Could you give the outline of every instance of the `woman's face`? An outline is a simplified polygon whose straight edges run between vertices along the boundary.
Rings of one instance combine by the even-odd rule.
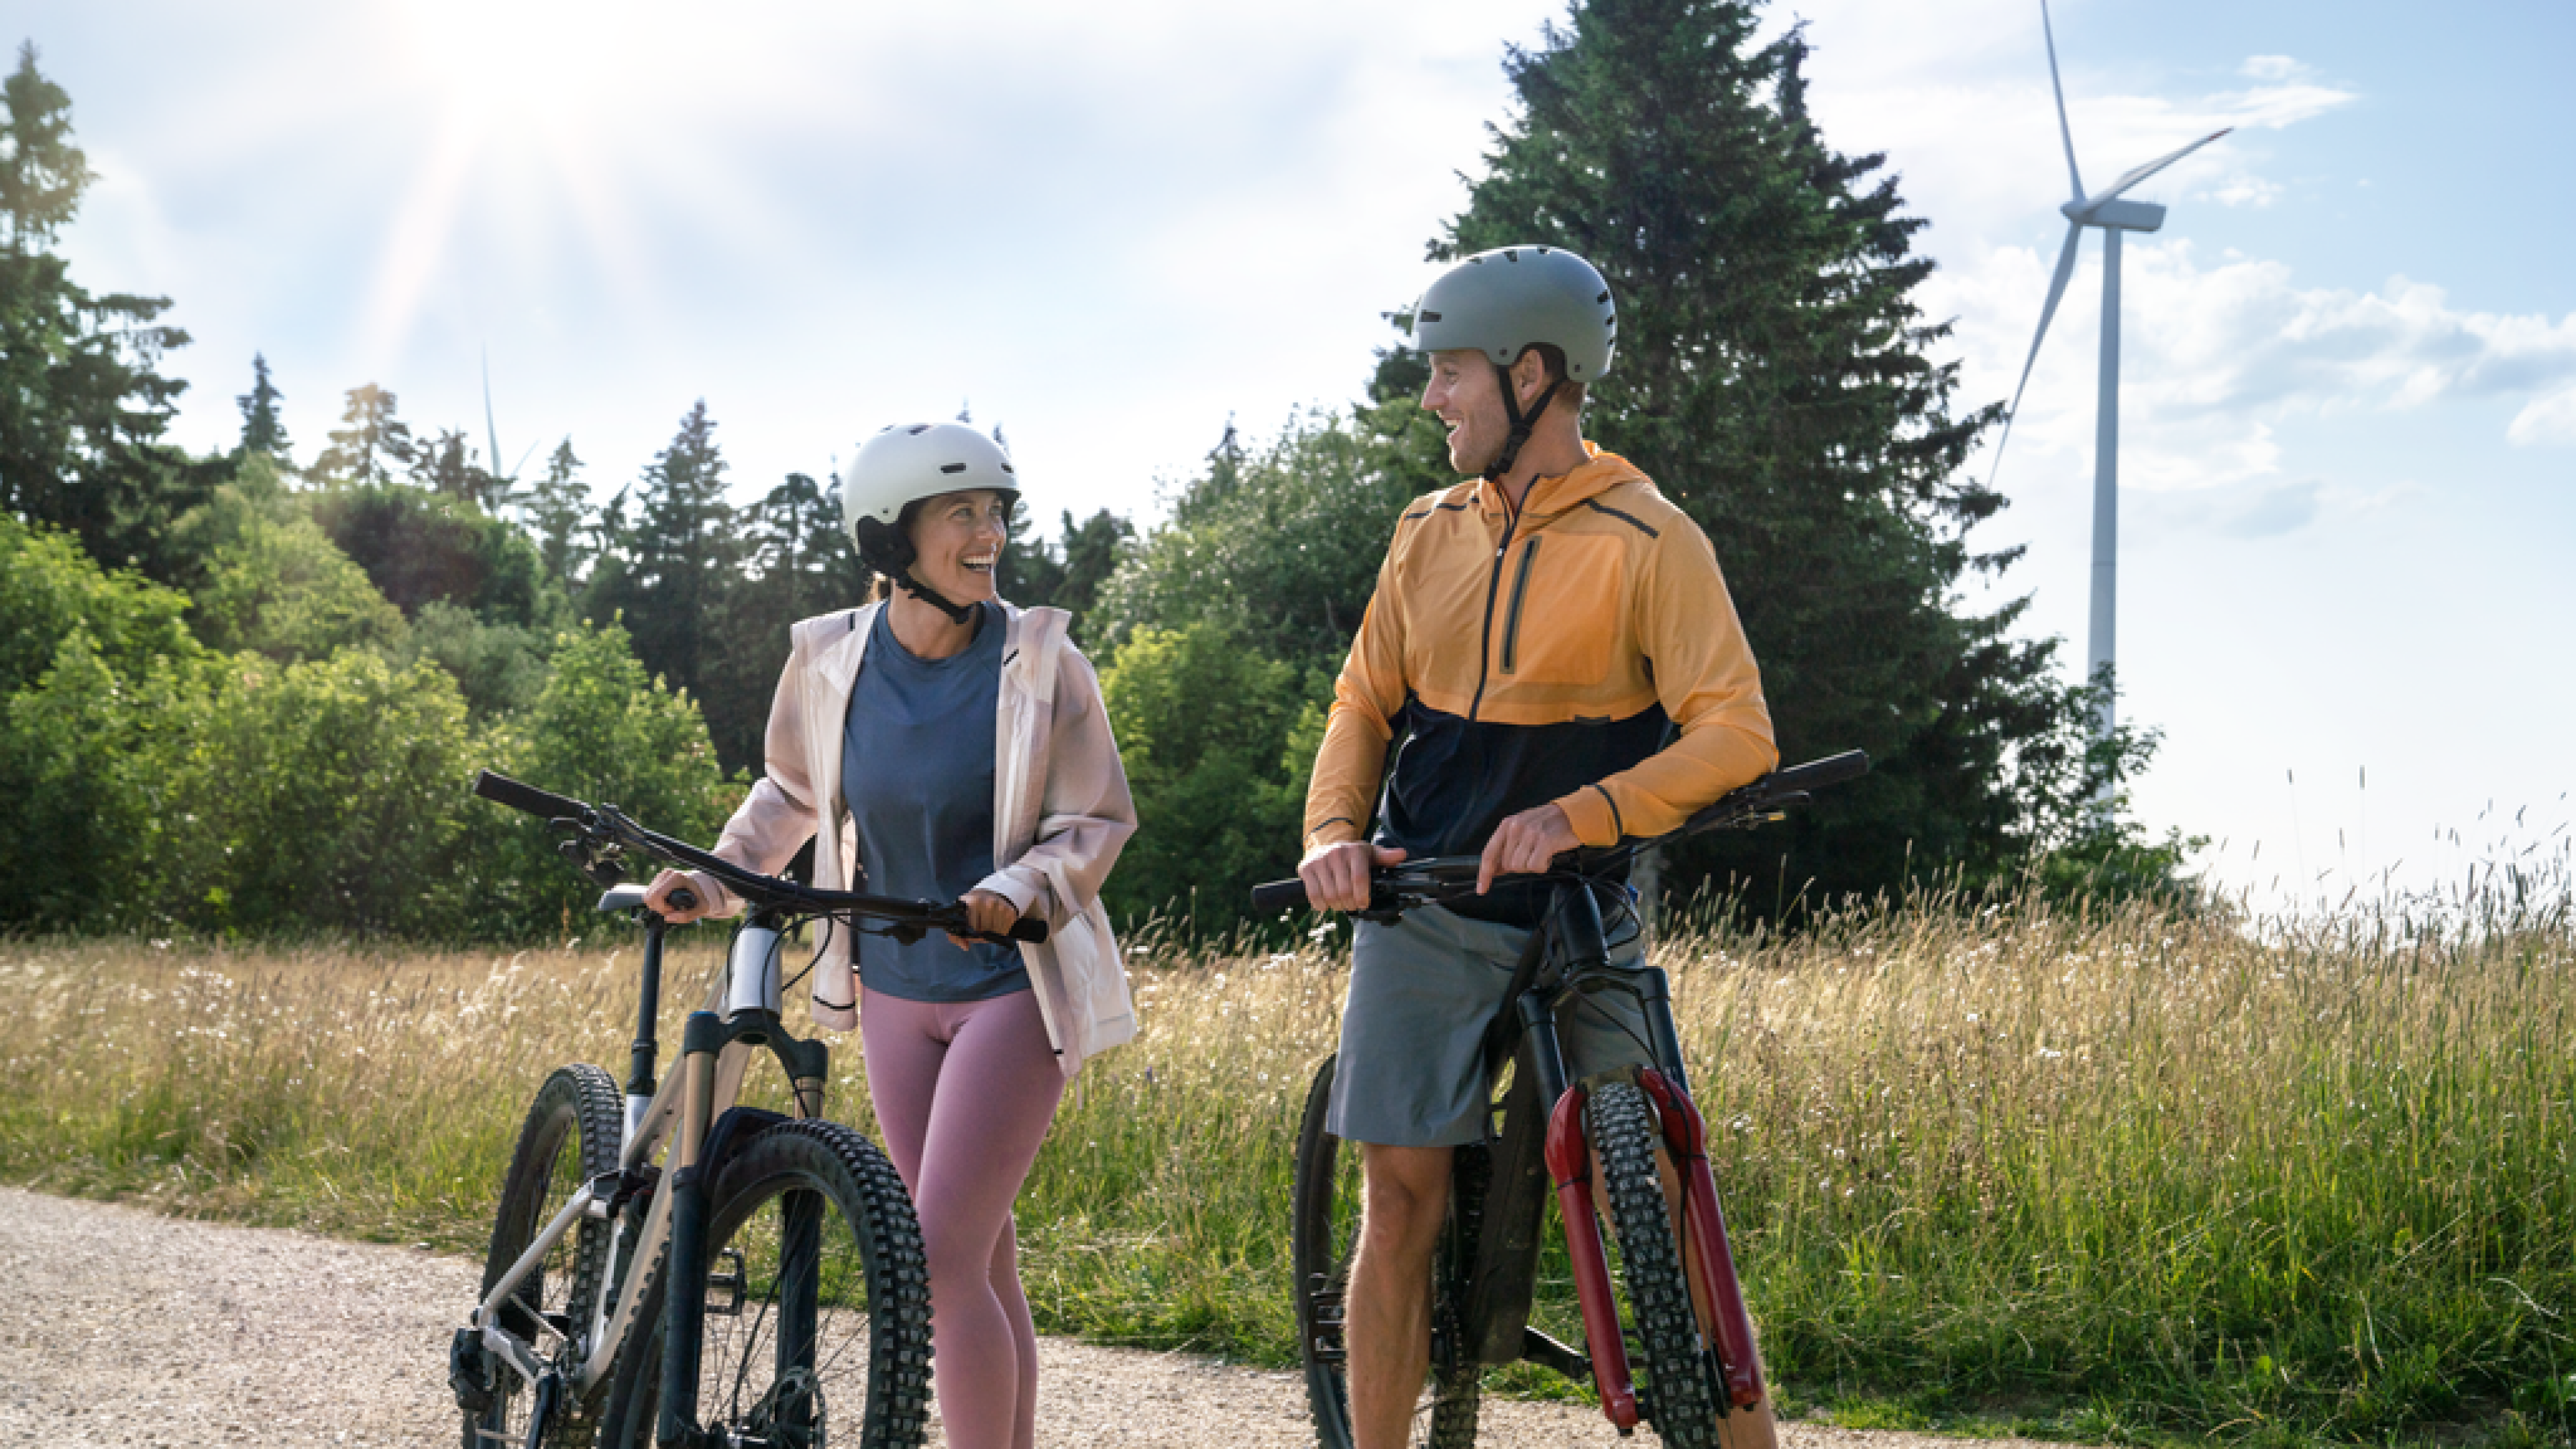
[[[995,570],[1009,531],[1011,504],[1000,491],[985,489],[939,495],[922,502],[911,525],[911,537],[917,556],[912,568],[921,581],[946,598],[963,605],[997,598]]]

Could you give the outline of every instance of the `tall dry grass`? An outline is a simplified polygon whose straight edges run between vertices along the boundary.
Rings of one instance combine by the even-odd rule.
[[[2378,1439],[2461,1422],[2509,1440],[2566,1440],[2576,1376],[2576,947],[2565,875],[2485,911],[2388,909],[2264,924],[2140,908],[2084,913],[2031,901],[1972,913],[1953,900],[1827,916],[1792,938],[1686,926],[1661,942],[1700,1099],[1720,1139],[1720,1187],[1775,1373],[1791,1396],[1865,1421],[1966,1414],[2086,1437],[2171,1433],[2282,1441]],[[55,1190],[146,1197],[177,1210],[476,1251],[526,1094],[560,1060],[622,1065],[636,946],[506,954],[328,951],[237,952],[135,941],[0,945],[0,983],[16,1026],[0,1068],[0,1174]],[[1032,1176],[1018,1216],[1031,1299],[1048,1329],[1283,1360],[1293,1353],[1284,1256],[1294,1126],[1309,1072],[1336,1037],[1345,936],[1284,953],[1149,946],[1133,958],[1143,1035],[1085,1069]],[[704,949],[674,952],[667,1041],[718,961]],[[854,1040],[836,1052],[834,1114],[873,1131]]]

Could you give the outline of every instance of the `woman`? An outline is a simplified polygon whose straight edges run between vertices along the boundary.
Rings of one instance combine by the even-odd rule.
[[[874,936],[855,967],[849,933],[834,933],[814,973],[813,1016],[827,1028],[861,1027],[868,1083],[887,1147],[917,1207],[930,1263],[936,1391],[949,1444],[958,1449],[1029,1449],[1033,1439],[1037,1341],[1017,1273],[1012,1207],[1066,1083],[1086,1056],[1129,1039],[1134,1027],[1123,969],[1097,894],[1136,818],[1092,667],[1066,639],[1062,610],[1020,610],[998,600],[994,576],[1020,486],[1001,448],[964,425],[890,427],[861,448],[843,484],[844,514],[862,558],[886,580],[874,604],[797,623],[766,731],[766,773],[728,823],[714,853],[746,868],[774,874],[812,837],[816,884],[908,898],[962,900],[975,932],[1000,936],[1024,915],[1047,921],[1044,945],[928,937],[909,945]],[[673,922],[737,912],[739,903],[703,873],[663,872],[647,903]],[[685,883],[705,905],[685,912],[669,905],[670,891]]]

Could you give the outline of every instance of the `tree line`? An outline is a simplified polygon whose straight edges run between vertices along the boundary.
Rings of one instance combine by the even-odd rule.
[[[453,427],[416,432],[383,386],[349,388],[339,426],[307,455],[285,431],[279,379],[255,356],[236,447],[200,456],[165,440],[182,386],[158,365],[187,335],[163,321],[169,300],[86,292],[53,249],[91,175],[32,43],[6,82],[0,189],[0,861],[0,928],[526,937],[569,929],[584,892],[538,831],[464,795],[472,769],[488,764],[565,793],[613,801],[676,835],[709,839],[751,776],[790,622],[862,600],[873,582],[842,531],[835,478],[795,472],[756,494],[736,486],[704,402],[683,411],[667,447],[602,501],[569,437],[523,480]],[[1621,297],[1620,363],[1593,391],[1586,432],[1639,464],[1711,534],[1762,667],[1786,757],[1867,748],[1878,768],[1773,835],[1689,846],[1666,864],[1668,890],[1730,889],[1754,912],[1940,874],[1979,888],[2028,877],[2177,890],[2179,851],[2091,802],[2147,758],[2151,737],[2087,738],[2088,683],[2064,678],[2054,643],[2012,637],[2021,602],[1977,613],[1962,585],[2015,561],[1970,539],[2004,504],[1963,466],[1999,409],[1958,403],[1955,369],[1928,356],[1948,330],[1912,300],[1928,269],[1883,158],[1834,153],[1805,112],[1800,33],[1757,45],[1750,4],[1593,0],[1506,63],[1520,102],[1434,258],[1520,241],[1567,245],[1599,264]],[[1014,537],[1001,567],[1006,598],[1068,608],[1101,676],[1143,823],[1110,887],[1120,913],[1236,923],[1249,885],[1293,866],[1303,793],[1336,672],[1403,504],[1452,483],[1438,424],[1415,405],[1424,370],[1393,330],[1349,405],[1294,415],[1266,438],[1223,435],[1147,528],[1106,511]]]

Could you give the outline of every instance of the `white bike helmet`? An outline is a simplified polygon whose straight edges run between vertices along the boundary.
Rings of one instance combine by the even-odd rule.
[[[841,490],[845,524],[864,563],[961,623],[972,613],[926,586],[910,572],[916,554],[901,519],[907,506],[924,499],[961,491],[994,490],[1016,504],[1021,491],[1010,459],[996,442],[974,428],[956,423],[921,423],[888,427],[863,444],[843,475]]]

